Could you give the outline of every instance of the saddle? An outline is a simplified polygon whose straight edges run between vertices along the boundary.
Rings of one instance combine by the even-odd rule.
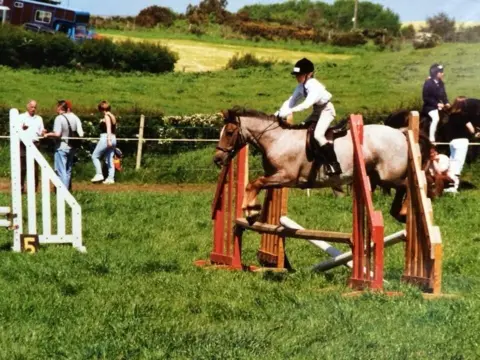
[[[314,136],[315,129],[317,122],[306,123],[307,128],[306,147],[306,153],[308,161],[313,162],[311,161],[318,160],[320,159],[316,159],[315,154],[321,153],[320,147]],[[343,120],[335,125],[328,128],[325,135],[328,141],[332,141],[332,142],[338,138],[346,136],[348,131],[348,120]]]

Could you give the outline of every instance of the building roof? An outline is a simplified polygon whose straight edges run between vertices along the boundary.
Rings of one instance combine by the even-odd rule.
[[[68,10],[73,11],[78,13],[80,12],[84,13],[87,12],[82,10],[70,8],[65,6],[57,5],[50,4],[42,2],[30,0],[18,0],[21,2],[34,4],[39,5],[46,6],[58,9]]]

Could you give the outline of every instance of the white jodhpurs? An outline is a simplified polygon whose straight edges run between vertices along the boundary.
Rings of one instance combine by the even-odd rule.
[[[461,139],[455,139],[450,142],[450,162],[449,175],[454,181],[455,185],[455,189],[458,189],[459,183],[459,178],[463,169],[465,162],[468,150],[469,140],[465,138]]]
[[[431,142],[435,142],[435,135],[438,125],[440,119],[439,112],[438,110],[433,110],[428,113],[432,120],[430,127],[429,134],[429,138]]]
[[[321,113],[317,124],[315,129],[314,136],[318,143],[322,146],[328,143],[325,134],[333,120],[335,119],[336,113],[334,106],[330,101],[325,107]]]

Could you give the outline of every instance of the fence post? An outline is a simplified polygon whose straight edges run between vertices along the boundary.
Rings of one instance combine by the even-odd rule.
[[[136,159],[136,170],[139,170],[141,166],[142,151],[143,145],[144,132],[145,116],[141,114],[140,120],[140,124],[138,138],[137,156]]]

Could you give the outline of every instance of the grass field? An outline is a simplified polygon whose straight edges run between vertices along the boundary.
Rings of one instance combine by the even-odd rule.
[[[133,172],[133,159],[126,159],[126,171],[118,176],[120,183],[210,182],[191,191],[150,192],[82,191],[74,193],[83,208],[84,241],[89,253],[81,255],[68,247],[46,247],[34,256],[11,253],[11,233],[0,230],[0,359],[396,359],[480,359],[479,341],[480,273],[478,266],[480,234],[478,207],[480,196],[477,190],[462,191],[457,197],[445,196],[434,203],[436,223],[441,226],[444,245],[443,289],[446,294],[458,294],[459,298],[424,301],[417,289],[400,284],[403,266],[403,250],[401,244],[386,251],[386,290],[404,291],[405,296],[390,298],[376,293],[353,299],[342,298],[349,273],[344,267],[325,274],[312,274],[309,267],[326,258],[320,251],[301,241],[287,241],[287,252],[296,271],[288,274],[257,274],[201,270],[193,266],[193,261],[207,258],[211,245],[210,205],[213,195],[212,184],[218,173],[210,161],[214,146],[171,156],[146,155],[141,172]],[[30,98],[38,99],[42,114],[50,114],[56,98],[71,98],[79,113],[92,111],[98,101],[105,98],[111,101],[117,114],[127,113],[133,109],[162,110],[168,114],[211,113],[237,104],[272,112],[289,96],[295,84],[289,74],[292,65],[277,64],[271,69],[253,69],[160,75],[65,72],[54,70],[16,70],[1,68],[0,105],[20,107]],[[432,50],[416,51],[407,48],[395,53],[345,50],[350,59],[322,58],[334,51],[294,44],[280,55],[293,62],[292,50],[317,54],[317,75],[334,95],[334,101],[340,117],[352,112],[384,112],[419,100],[421,87],[431,63],[439,61],[446,65],[448,90],[451,97],[462,95],[479,98],[480,65],[477,46],[448,44]],[[351,231],[351,198],[334,199],[329,191],[315,191],[309,199],[303,191],[290,191],[289,216],[307,227],[337,231]],[[387,215],[392,198],[376,193],[374,204],[384,212],[387,235],[402,228]],[[254,263],[259,236],[247,233],[244,246],[245,262]],[[0,178],[9,181],[8,146],[3,140],[0,144]],[[75,167],[75,181],[88,180],[93,174],[93,166],[87,160]],[[479,165],[465,168],[463,179],[480,185]],[[257,53],[274,51],[285,44],[251,44],[251,51]],[[212,40],[213,45],[196,42],[195,46],[210,53],[220,52],[221,45]],[[0,193],[0,206],[10,203],[8,194]],[[241,40],[231,40],[228,46],[242,46]],[[188,44],[192,39],[179,37],[179,44]],[[252,169],[260,168],[257,157],[251,164]],[[147,38],[147,32],[137,36]]]
[[[51,113],[56,98],[71,98],[79,113],[92,111],[99,100],[106,98],[113,104],[114,112],[122,114],[137,109],[163,111],[167,114],[213,113],[237,104],[273,113],[291,93],[296,84],[290,75],[291,65],[277,65],[270,69],[261,68],[199,73],[178,73],[156,76],[133,74],[123,74],[64,72],[41,70],[13,70],[5,67],[0,69],[3,85],[0,89],[1,105],[22,108],[29,97],[37,99],[42,113]],[[407,48],[399,52],[369,53],[346,60],[317,62],[317,76],[334,95],[333,101],[340,117],[353,112],[382,111],[387,112],[400,106],[420,100],[422,86],[430,66],[434,62],[445,63],[447,88],[450,98],[460,95],[479,98],[477,85],[480,80],[480,64],[477,60],[477,45],[447,44],[434,49],[418,51]]]
[[[274,48],[264,48],[240,45],[216,44],[191,40],[173,39],[162,39],[162,40],[128,36],[122,35],[105,35],[117,41],[123,41],[127,40],[155,42],[167,46],[179,55],[179,60],[175,67],[176,71],[189,72],[199,72],[223,70],[231,58],[236,54],[254,53],[258,57],[264,60],[271,60],[275,61],[293,63],[298,60],[299,56],[309,57],[313,61],[317,63],[328,61],[339,61],[351,58],[350,55],[333,54],[314,52],[303,52]]]
[[[406,296],[392,298],[371,294],[355,299],[342,298],[349,272],[341,267],[327,274],[312,274],[308,268],[326,257],[305,242],[289,241],[286,248],[297,272],[280,275],[256,274],[201,270],[191,265],[194,260],[207,257],[211,244],[211,224],[209,218],[210,191],[160,194],[154,193],[76,193],[83,207],[85,238],[88,254],[82,255],[67,247],[47,247],[34,257],[8,252],[12,235],[5,231],[0,233],[0,352],[1,359],[261,359],[474,359],[480,356],[478,348],[480,319],[478,315],[480,284],[478,265],[480,232],[477,209],[480,196],[475,192],[467,191],[456,197],[445,197],[435,203],[436,221],[442,228],[445,250],[443,292],[461,295],[458,299],[424,300],[415,289],[401,285],[398,280],[402,273],[402,246],[387,250],[386,275],[388,290],[402,290]],[[350,198],[334,199],[329,192],[315,192],[310,199],[300,190],[290,195],[289,216],[301,223],[314,228],[349,231],[351,219],[351,202]],[[250,233],[245,240],[245,261],[254,262],[259,239]],[[384,210],[388,234],[401,228],[386,215],[390,199],[377,195],[375,203]],[[0,195],[0,204],[7,204],[8,196]]]

